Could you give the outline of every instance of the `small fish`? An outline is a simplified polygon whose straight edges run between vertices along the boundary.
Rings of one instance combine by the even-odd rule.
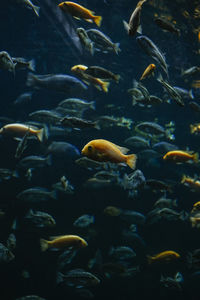
[[[31,156],[24,157],[22,160],[20,160],[17,166],[20,168],[26,169],[33,168],[41,168],[46,166],[50,166],[52,162],[51,159],[51,155],[47,156],[48,157],[44,157],[33,155]]]
[[[160,125],[156,123],[152,122],[143,122],[136,125],[135,129],[149,134],[160,135],[166,134],[165,133],[165,128]]]
[[[140,80],[144,80],[145,79],[153,74],[154,74],[154,72],[156,68],[155,64],[150,64],[145,70],[140,78]]]
[[[31,208],[25,216],[25,220],[29,222],[36,227],[41,228],[45,228],[54,227],[56,224],[56,222],[54,218],[49,214],[45,212],[37,211],[33,211]]]
[[[110,80],[112,79],[118,83],[120,78],[120,75],[116,74],[115,74],[112,72],[102,67],[96,66],[91,66],[87,68],[84,72],[86,74],[88,74],[94,77],[95,77],[105,80]]]
[[[0,69],[5,70],[9,70],[7,71],[13,72],[14,76],[15,74],[15,69],[16,63],[14,63],[11,57],[8,52],[4,51],[1,51],[0,54]]]
[[[153,144],[152,149],[164,155],[167,152],[171,151],[178,150],[178,146],[167,142],[162,141],[164,142],[159,142],[155,144]]]
[[[63,282],[64,281],[67,285],[72,286],[77,288],[94,286],[100,284],[100,279],[98,278],[94,275],[93,274],[82,269],[74,269],[69,271],[65,274],[63,274],[59,272],[57,275],[57,283]]]
[[[80,228],[86,228],[90,226],[92,224],[94,224],[94,216],[92,215],[88,215],[86,214],[79,217],[79,218],[74,221],[73,226]]]
[[[172,33],[176,33],[179,37],[180,35],[180,29],[177,29],[174,25],[174,24],[168,21],[163,18],[158,17],[158,19],[157,17],[154,21],[156,24],[157,25],[161,28]]]
[[[130,168],[134,169],[136,164],[137,157],[135,154],[125,155],[128,151],[128,149],[116,145],[106,140],[100,139],[96,140],[93,140],[86,144],[82,150],[82,154],[94,160],[96,160],[102,162],[108,162],[119,163],[123,162],[127,164]]]
[[[53,240],[49,241],[42,239],[40,239],[41,251],[45,251],[50,248],[59,248],[57,249],[69,247],[79,248],[83,248],[87,246],[88,245],[86,241],[82,238],[76,235],[62,235],[64,236],[55,237]]]
[[[13,253],[5,246],[1,243],[0,244],[0,262],[3,263],[8,263],[14,259],[15,257]]]
[[[17,195],[16,197],[20,200],[27,203],[34,203],[46,201],[54,199],[53,200],[57,199],[56,198],[56,193],[55,191],[51,191],[51,192],[46,189],[37,187],[38,188],[31,188],[24,190]]]
[[[182,292],[182,287],[180,283],[183,281],[183,277],[181,273],[179,272],[177,272],[174,277],[175,278],[171,277],[163,277],[165,276],[161,275],[160,281],[163,286],[170,290],[176,290],[180,292],[181,290]]]
[[[61,192],[68,194],[73,194],[74,192],[74,188],[69,182],[66,178],[67,177],[63,176],[60,179],[60,181],[52,185],[52,188]]]
[[[74,18],[79,19],[83,19],[88,22],[92,23],[94,22],[99,28],[101,25],[102,17],[93,15],[94,12],[76,3],[68,1],[67,1],[59,4],[58,7],[60,7],[63,11],[68,13],[72,15]]]
[[[90,109],[95,110],[95,101],[88,102],[85,100],[80,99],[76,98],[69,98],[62,101],[58,104],[59,106],[67,109],[71,109],[80,110],[84,112],[85,110]]]
[[[83,28],[77,28],[76,31],[82,45],[83,45],[85,49],[89,51],[91,55],[94,55],[94,44],[89,37],[85,29]]]
[[[200,182],[197,178],[193,178],[185,175],[184,174],[181,180],[181,183],[188,187],[190,187],[193,191],[200,192]]]
[[[77,147],[69,143],[60,141],[54,141],[50,143],[47,149],[47,154],[51,153],[55,156],[62,157],[69,156],[70,158],[72,157],[76,157],[80,156],[80,153]]]
[[[189,106],[196,112],[200,113],[200,106],[197,102],[193,101],[191,101],[190,103],[189,101]]]
[[[24,296],[16,299],[17,300],[46,300],[46,299],[36,295],[26,295],[28,296]]]
[[[177,207],[177,201],[176,199],[174,200],[163,197],[160,198],[155,202],[153,206],[155,207],[153,208],[163,208],[167,207],[168,208],[172,208],[173,206]]]
[[[87,89],[87,86],[81,81],[75,77],[69,75],[63,74],[57,74],[39,75],[28,73],[26,85],[29,87],[32,87],[37,89],[41,89],[41,88],[55,91],[65,93],[69,93],[70,90],[79,88],[79,89],[83,90]]]
[[[35,72],[35,61],[34,59],[27,61],[29,60],[19,57],[15,58],[12,58],[13,62],[15,65],[15,70],[20,69],[27,69],[33,72]]]
[[[33,10],[38,17],[39,17],[39,13],[40,7],[37,6],[32,3],[31,0],[16,0],[17,3],[19,3],[23,4],[28,8],[34,9]]]
[[[100,129],[98,124],[97,122],[93,122],[88,120],[86,120],[79,118],[67,116],[60,120],[61,125],[77,129],[89,128],[93,128]]]
[[[198,153],[195,153],[191,154],[185,151],[177,150],[173,151],[170,151],[166,153],[163,157],[164,160],[173,161],[171,162],[180,163],[187,162],[192,160],[193,162],[198,163],[199,161],[199,157]]]
[[[147,36],[142,35],[136,38],[136,39],[140,46],[146,53],[148,55],[158,62],[158,63],[166,74],[168,78],[168,66],[166,63],[164,55],[161,52],[158,48],[153,42],[153,41],[148,38]]]
[[[31,92],[27,92],[29,93],[24,93],[18,96],[17,99],[12,103],[17,106],[23,105],[22,106],[26,104],[30,104],[28,103],[30,102],[32,98],[32,94],[34,93]]]
[[[80,77],[85,83],[89,85],[90,83],[94,85],[95,87],[101,91],[108,92],[108,90],[110,83],[105,81],[102,81],[100,78],[94,77],[90,75],[85,73],[85,70],[89,67],[82,65],[76,65],[71,68],[71,71],[76,74],[76,76]]]
[[[124,141],[125,143],[126,144],[134,148],[135,149],[140,150],[150,148],[150,141],[140,136],[133,136],[131,137],[130,137]]]
[[[173,87],[183,98],[188,99],[194,99],[194,97],[192,89],[190,90],[189,91],[183,88],[178,87],[174,86]]]
[[[29,115],[30,119],[38,122],[50,124],[58,124],[60,120],[61,116],[58,112],[47,110],[36,110],[38,111],[31,112]]]
[[[147,179],[145,184],[151,188],[155,191],[155,190],[164,191],[172,192],[172,187],[164,182],[160,180],[151,179]]]
[[[168,251],[164,251],[153,256],[147,256],[148,262],[150,264],[157,262],[170,262],[176,260],[180,258],[180,256],[177,252],[170,250],[166,250]]]
[[[130,36],[134,36],[136,33],[137,32],[141,34],[142,33],[142,29],[140,23],[140,19],[142,7],[143,3],[147,1],[148,0],[142,0],[138,2],[136,7],[135,9],[131,15],[130,20],[129,18],[129,23],[125,22],[127,21],[123,21],[124,26]]]
[[[157,79],[157,81],[159,81],[163,86],[169,95],[176,103],[177,104],[182,107],[185,105],[181,95],[177,90],[170,85],[167,81],[163,80],[161,73]]]
[[[95,170],[102,169],[107,169],[107,164],[103,162],[101,162],[95,161],[86,157],[82,157],[78,159],[75,162],[76,164],[89,170],[90,170],[97,169]]]
[[[24,137],[25,133],[26,134],[28,130],[29,132],[29,136],[34,136],[41,142],[43,141],[44,135],[44,129],[39,129],[37,130],[31,127],[24,124],[16,123],[12,123],[4,126],[0,129],[0,134],[7,136],[20,137]]]
[[[131,259],[135,257],[136,257],[136,253],[135,252],[132,248],[125,246],[119,246],[117,247],[111,247],[109,251],[109,256],[116,261],[126,261]]]
[[[90,29],[86,31],[89,37],[94,43],[95,48],[99,48],[103,50],[112,51],[113,51],[117,54],[121,51],[119,47],[121,45],[118,43],[113,43],[111,39],[102,32],[100,30],[94,29]]]
[[[188,69],[184,70],[181,71],[181,76],[192,76],[200,73],[200,67],[196,66],[193,66]]]
[[[14,170],[15,171],[8,169],[4,168],[0,168],[0,180],[8,180],[12,178],[17,178],[18,176],[17,172]]]

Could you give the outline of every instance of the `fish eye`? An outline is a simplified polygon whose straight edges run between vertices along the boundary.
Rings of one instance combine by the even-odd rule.
[[[92,151],[92,146],[90,146],[92,145],[88,146],[88,151]]]

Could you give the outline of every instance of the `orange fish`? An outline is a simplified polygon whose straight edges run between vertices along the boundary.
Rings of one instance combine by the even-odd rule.
[[[42,239],[40,239],[41,250],[44,251],[45,251],[49,248],[64,248],[69,247],[82,248],[87,246],[88,245],[86,241],[82,238],[76,235],[63,235],[65,236],[55,237],[53,240],[49,241]]]
[[[180,256],[177,252],[169,250],[165,251],[164,251],[153,256],[147,256],[148,262],[150,264],[156,262],[169,262],[176,259],[180,258]]]
[[[193,125],[192,123],[190,126],[190,133],[193,134],[199,134],[200,132],[200,123],[196,124]]]
[[[44,135],[44,129],[39,129],[37,130],[27,125],[18,123],[13,123],[3,126],[0,130],[0,134],[6,135],[8,136],[19,137],[23,137],[29,130],[29,136],[34,136],[41,142],[43,141]]]
[[[88,67],[84,65],[76,65],[71,68],[71,70],[72,72],[87,84],[89,85],[90,83],[94,85],[95,87],[101,91],[108,92],[108,90],[110,83],[106,81],[104,81],[98,78],[92,76],[84,72]]]
[[[200,192],[200,181],[195,179],[196,178],[192,178],[188,176],[183,175],[183,177],[181,181],[182,185],[183,183],[184,185],[189,187],[192,188],[192,189]]]
[[[86,156],[91,159],[102,162],[122,163],[126,163],[130,168],[134,169],[136,164],[137,157],[135,154],[125,155],[129,150],[129,149],[116,145],[113,143],[103,139],[96,139],[98,140],[93,140],[86,144],[82,150],[82,154]]]
[[[65,1],[67,2],[63,2],[58,5],[63,11],[68,13],[72,15],[74,18],[79,19],[83,19],[88,22],[92,23],[94,21],[96,25],[100,27],[101,25],[102,17],[100,16],[94,16],[93,13],[95,13],[86,8],[76,3],[69,1]]]
[[[142,75],[140,79],[141,80],[142,80],[153,74],[156,67],[155,64],[150,64],[145,70]]]
[[[166,153],[163,157],[164,160],[168,160],[173,161],[177,163],[181,163],[186,162],[191,160],[198,164],[199,160],[199,156],[198,153],[191,154],[187,152],[179,150],[174,150],[176,151],[170,151]]]

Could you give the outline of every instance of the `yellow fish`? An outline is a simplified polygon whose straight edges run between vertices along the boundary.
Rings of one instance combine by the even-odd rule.
[[[20,137],[24,137],[25,133],[26,134],[28,130],[29,132],[29,136],[34,136],[41,142],[43,141],[44,135],[44,130],[43,128],[41,129],[36,130],[36,129],[30,127],[30,126],[18,123],[12,123],[4,126],[0,129],[0,134],[7,135],[7,136]]]
[[[148,262],[150,264],[156,262],[169,262],[180,258],[180,256],[177,252],[169,250],[165,251],[164,251],[153,256],[147,256]]]
[[[113,143],[103,139],[96,139],[98,140],[93,140],[86,144],[82,150],[82,154],[86,156],[91,159],[102,162],[122,163],[126,163],[130,168],[134,169],[136,165],[137,156],[135,154],[125,155],[129,150],[129,149],[116,145]]]
[[[67,2],[63,2],[58,5],[63,11],[68,13],[72,15],[74,18],[79,19],[83,19],[88,22],[93,23],[91,22],[95,22],[96,25],[100,27],[101,25],[102,17],[93,15],[94,12],[76,3],[69,1],[65,1]]]
[[[145,79],[146,78],[154,73],[156,67],[155,64],[150,64],[145,70],[142,75],[140,79],[141,80]]]
[[[188,162],[186,161],[192,160],[196,163],[200,162],[199,161],[199,158],[198,153],[191,154],[185,151],[177,150],[173,151],[170,151],[166,153],[163,157],[164,160],[174,161],[174,162],[179,163]]]
[[[45,251],[49,248],[64,248],[69,247],[82,248],[87,246],[88,245],[86,241],[82,238],[76,235],[63,235],[65,236],[55,237],[53,240],[49,241],[42,239],[40,239],[41,250],[44,251]]]

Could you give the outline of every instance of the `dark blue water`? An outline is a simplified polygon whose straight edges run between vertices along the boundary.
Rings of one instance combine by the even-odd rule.
[[[125,277],[117,275],[107,278],[100,268],[96,268],[93,273],[102,280],[98,286],[89,288],[95,299],[145,299],[149,298],[162,299],[199,299],[199,268],[189,267],[187,261],[188,253],[200,248],[199,228],[192,228],[189,217],[182,221],[161,219],[158,223],[138,225],[138,233],[144,243],[128,241],[121,233],[123,229],[128,229],[128,223],[117,218],[106,217],[103,212],[106,206],[113,206],[136,211],[146,215],[153,209],[153,205],[163,193],[159,191],[155,192],[150,189],[140,188],[137,195],[132,198],[128,197],[128,191],[118,186],[112,186],[97,188],[85,188],[83,184],[96,172],[79,167],[75,162],[78,157],[69,152],[54,158],[51,166],[35,169],[31,181],[27,180],[24,173],[19,171],[19,177],[0,181],[1,192],[0,206],[5,212],[5,217],[1,221],[0,242],[5,244],[15,218],[18,224],[15,234],[17,242],[14,252],[15,259],[9,263],[2,263],[0,269],[1,299],[16,299],[23,296],[34,294],[47,299],[85,299],[77,293],[77,288],[56,284],[57,260],[62,251],[53,251],[41,252],[39,240],[50,236],[70,234],[87,234],[73,227],[73,222],[83,214],[95,215],[95,223],[91,226],[94,233],[88,240],[88,247],[80,250],[72,263],[67,266],[67,270],[81,268],[92,272],[88,267],[89,260],[94,257],[97,250],[101,251],[104,263],[111,262],[108,253],[111,246],[130,246],[136,251],[136,257],[130,267],[139,266],[139,272],[135,275]],[[47,148],[52,141],[63,141],[72,144],[80,151],[89,140],[102,138],[123,146],[125,139],[134,134],[133,129],[136,124],[143,121],[156,122],[163,126],[171,121],[175,122],[175,144],[182,150],[189,149],[196,152],[200,151],[199,144],[200,138],[190,134],[189,124],[199,123],[199,114],[191,109],[188,104],[191,99],[186,99],[184,108],[174,103],[169,104],[165,102],[160,105],[150,107],[132,106],[127,90],[133,87],[133,79],[138,80],[146,67],[153,62],[140,48],[135,37],[128,36],[123,26],[122,20],[128,20],[138,1],[121,0],[79,1],[80,4],[92,10],[103,18],[100,29],[114,41],[120,43],[121,52],[117,55],[113,52],[105,53],[96,51],[93,57],[83,48],[74,34],[76,27],[97,28],[95,24],[77,20],[65,14],[61,20],[53,8],[60,1],[34,0],[34,4],[41,7],[39,19],[33,11],[10,0],[1,3],[0,18],[1,32],[0,51],[6,51],[13,57],[35,58],[36,64],[36,74],[72,74],[70,70],[73,65],[81,64],[89,66],[96,65],[106,68],[121,76],[119,84],[112,82],[108,93],[101,92],[91,86],[85,91],[76,90],[67,94],[59,93],[49,90],[33,90],[26,86],[27,70],[18,70],[14,76],[11,72],[0,70],[1,110],[0,116],[10,118],[12,122],[1,122],[1,127],[7,123],[24,122],[29,120],[29,113],[40,109],[53,110],[61,100],[71,97],[79,97],[96,103],[96,111],[89,110],[84,115],[85,119],[97,120],[101,115],[130,118],[133,122],[132,130],[117,126],[100,129],[73,130],[64,138],[50,138],[43,143],[31,140],[22,157],[30,155],[46,155]],[[185,81],[180,74],[182,69],[200,65],[199,51],[200,43],[194,30],[199,28],[199,18],[194,18],[194,11],[199,1],[163,1],[151,0],[143,5],[141,19],[143,33],[151,39],[165,55],[166,61],[169,67],[169,83],[190,90],[193,81],[200,76],[189,77]],[[199,177],[199,165],[191,164],[169,164],[160,157],[155,159],[138,159],[137,166],[143,173],[146,179],[152,178],[173,183],[173,192],[166,197],[178,200],[177,212],[184,211],[189,214],[194,203],[199,201],[199,194],[180,184],[182,174]],[[28,205],[20,203],[16,197],[18,193],[28,188],[39,186],[51,190],[51,186],[59,180],[64,174],[76,191],[71,195],[57,192],[57,200]],[[20,223],[30,208],[46,212],[55,217],[57,227],[48,229],[38,228],[34,230]],[[14,157],[18,142],[11,138],[1,137],[0,142],[1,151],[0,167],[15,170],[19,160]],[[152,255],[165,250],[174,250],[180,254],[180,260],[167,264],[148,265],[146,255]],[[155,15],[168,16],[175,21],[181,32],[181,36],[163,31],[153,22]],[[173,277],[179,271],[185,280],[181,283],[181,291],[163,287],[160,283],[160,275]],[[163,88],[156,79],[160,70],[159,65],[155,76],[146,80],[144,84],[151,94],[163,98],[164,94]],[[20,94],[29,91],[33,91],[32,102],[17,107],[13,103]],[[199,89],[193,89],[194,99],[198,103],[200,95]],[[128,167],[119,172],[121,177],[132,172]],[[28,270],[30,277],[25,279],[22,275],[23,270]],[[183,16],[186,10],[189,16]],[[131,153],[136,153],[131,147]],[[159,139],[166,141],[166,137]]]

